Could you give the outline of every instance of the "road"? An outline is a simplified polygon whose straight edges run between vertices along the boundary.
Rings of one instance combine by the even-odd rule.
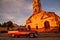
[[[0,33],[0,40],[60,40],[60,33],[39,33],[39,36],[36,38],[31,38],[27,37],[15,38],[8,37],[7,33]]]

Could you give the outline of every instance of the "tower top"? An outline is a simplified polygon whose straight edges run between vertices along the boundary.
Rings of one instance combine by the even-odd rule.
[[[33,0],[33,13],[36,14],[42,11],[41,2],[40,0]]]

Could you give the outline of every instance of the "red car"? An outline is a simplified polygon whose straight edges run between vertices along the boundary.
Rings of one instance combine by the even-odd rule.
[[[12,37],[16,37],[25,36],[29,37],[28,36],[32,38],[39,36],[38,35],[37,31],[33,30],[35,31],[31,30],[28,30],[24,28],[25,29],[20,29],[16,31],[8,31],[8,35]]]

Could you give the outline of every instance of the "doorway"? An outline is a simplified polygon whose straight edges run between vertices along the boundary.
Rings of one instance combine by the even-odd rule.
[[[31,28],[29,24],[28,26],[28,30],[31,30]]]
[[[50,29],[50,26],[49,21],[45,21],[44,24],[44,28],[46,29]]]

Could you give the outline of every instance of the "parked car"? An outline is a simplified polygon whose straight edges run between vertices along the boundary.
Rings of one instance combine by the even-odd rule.
[[[38,32],[34,30],[29,30],[25,28],[21,28],[23,29],[19,29],[15,31],[8,31],[8,36],[13,37],[17,37],[24,36],[33,38],[38,36]]]

